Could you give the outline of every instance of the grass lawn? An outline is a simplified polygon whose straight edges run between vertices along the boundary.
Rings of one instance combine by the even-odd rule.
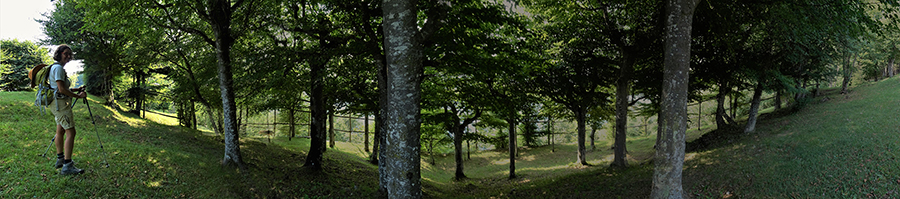
[[[169,118],[147,113],[148,120],[100,105],[99,98],[90,98],[97,126],[92,125],[85,106],[80,103],[74,108],[78,133],[74,157],[79,168],[87,169],[87,173],[75,176],[60,176],[52,166],[55,160],[41,156],[49,142],[55,125],[49,113],[42,115],[31,104],[33,92],[4,92],[0,97],[0,198],[182,198],[373,198],[377,191],[377,167],[365,162],[367,155],[359,144],[337,142],[337,148],[326,151],[324,172],[313,172],[301,168],[309,146],[309,139],[276,137],[269,142],[265,137],[241,137],[241,152],[250,169],[245,173],[219,166],[224,150],[221,137],[209,133],[173,126]],[[830,90],[801,111],[768,113],[763,115],[755,133],[747,134],[724,131],[708,132],[710,127],[689,130],[688,137],[690,149],[687,154],[683,181],[686,192],[695,198],[900,198],[900,83],[894,78],[856,87],[850,94],[842,95]],[[628,138],[630,168],[623,170],[607,169],[612,157],[609,141],[596,141],[597,149],[588,153],[588,162],[596,166],[574,165],[575,145],[570,143],[533,148],[520,148],[516,165],[519,178],[508,180],[508,153],[501,151],[474,152],[465,163],[465,172],[469,179],[452,181],[454,170],[453,154],[438,155],[432,165],[430,156],[422,156],[422,175],[426,197],[435,198],[647,198],[651,184],[654,135]],[[101,137],[110,167],[103,167],[104,156],[97,143],[97,134]]]
[[[55,149],[51,148],[48,157],[41,157],[52,137],[55,124],[49,112],[43,115],[28,102],[33,101],[34,92],[0,92],[0,159],[0,198],[92,198],[264,198],[287,197],[322,198],[351,198],[374,195],[377,182],[375,167],[336,150],[325,154],[325,172],[319,173],[301,169],[306,151],[298,149],[308,145],[308,139],[294,139],[290,144],[299,147],[286,147],[265,143],[253,138],[242,138],[241,151],[244,159],[249,165],[249,172],[243,173],[220,166],[224,148],[221,138],[185,128],[164,125],[138,118],[134,115],[100,105],[99,98],[91,97],[91,106],[97,126],[91,124],[87,108],[80,101],[74,108],[77,131],[74,159],[78,167],[87,170],[85,174],[73,176],[60,176],[54,166]],[[98,134],[102,140],[110,167],[104,167],[104,156],[97,141]]]

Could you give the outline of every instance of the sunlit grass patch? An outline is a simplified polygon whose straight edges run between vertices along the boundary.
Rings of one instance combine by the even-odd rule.
[[[163,125],[128,114],[123,111],[102,106],[98,97],[91,97],[91,108],[96,123],[92,125],[87,108],[80,100],[73,110],[78,131],[74,158],[79,168],[86,169],[86,173],[74,176],[60,176],[57,169],[51,167],[55,160],[55,147],[51,147],[46,157],[37,156],[44,152],[53,135],[54,122],[52,116],[39,114],[36,108],[25,102],[33,100],[33,93],[2,92],[0,98],[0,155],[0,187],[0,198],[48,198],[64,196],[68,198],[249,198],[297,196],[302,197],[324,196],[345,197],[364,195],[374,195],[376,181],[373,167],[353,161],[345,161],[350,157],[335,151],[326,153],[327,170],[324,175],[315,175],[299,169],[307,147],[294,150],[275,145],[268,145],[251,138],[242,140],[242,153],[250,168],[246,173],[220,166],[223,147],[216,136],[185,128]],[[101,151],[98,136],[104,147]],[[346,189],[348,185],[362,185]]]

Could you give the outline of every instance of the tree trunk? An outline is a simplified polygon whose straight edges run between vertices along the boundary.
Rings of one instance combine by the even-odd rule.
[[[592,128],[591,131],[589,138],[590,136],[590,143],[591,151],[594,151],[596,149],[595,144],[595,137],[597,129],[596,128]]]
[[[192,125],[192,129],[197,130],[197,123],[196,110],[194,102],[191,102],[191,111]]]
[[[466,140],[466,148],[467,160],[471,160],[471,142],[470,140]]]
[[[327,115],[325,105],[325,100],[323,94],[323,84],[324,78],[322,72],[325,66],[325,63],[314,63],[310,65],[310,89],[310,122],[309,126],[310,142],[310,149],[307,155],[304,167],[308,167],[317,170],[322,168],[322,164],[323,154],[326,149],[326,125]]]
[[[692,19],[694,9],[700,0],[670,0],[666,8],[666,37],[664,53],[664,77],[662,95],[660,126],[662,138],[654,159],[654,170],[651,193],[651,198],[657,199],[664,198],[685,198],[682,182],[682,174],[685,155],[685,134],[687,126],[686,120],[688,87],[690,68],[691,35]]]
[[[553,124],[552,120],[548,118],[548,135],[549,143],[551,146],[551,152],[555,152],[554,138],[553,134],[554,135],[552,130]]]
[[[774,99],[775,105],[775,110],[780,110],[782,107],[782,98],[783,92],[779,90],[780,91],[777,91]]]
[[[464,133],[463,129],[465,126],[455,125],[453,126],[457,126],[453,129],[454,132],[453,141],[455,153],[455,158],[456,168],[455,175],[454,179],[459,180],[467,178],[464,173],[464,169],[462,149],[463,133]]]
[[[384,142],[385,130],[385,125],[386,123],[384,114],[388,112],[388,93],[389,88],[387,85],[387,65],[385,57],[381,54],[377,53],[373,53],[376,60],[375,63],[378,68],[377,72],[378,100],[378,109],[375,113],[374,118],[375,122],[375,126],[373,138],[374,140],[372,152],[369,158],[369,162],[376,165],[381,165],[379,162],[379,157],[382,152],[380,146],[380,144]],[[380,47],[371,47],[374,48],[378,48],[377,52],[384,52]],[[375,37],[373,32],[369,31],[370,37]],[[379,189],[382,193],[386,193],[386,191]]]
[[[725,121],[727,116],[726,114],[726,110],[724,106],[725,105],[726,97],[730,93],[730,88],[724,83],[719,83],[719,87],[718,92],[716,96],[717,105],[715,118],[717,126],[717,129],[726,129],[729,123]]]
[[[578,146],[576,156],[577,154],[576,164],[585,165],[589,165],[586,160],[586,149],[585,144],[586,138],[585,140],[586,130],[586,112],[585,108],[580,108],[577,110],[573,110],[574,114],[575,113],[577,125],[577,144]]]
[[[850,80],[852,76],[852,72],[851,67],[853,67],[852,64],[852,57],[848,57],[846,64],[842,72],[843,78],[842,85],[841,94],[845,94],[849,90],[847,90],[850,83]]]
[[[242,121],[245,117],[242,116],[245,115],[246,111],[245,109],[241,109],[240,105],[238,105],[237,108],[237,123],[238,131],[241,132],[247,132],[247,130],[246,128],[242,128],[243,126],[241,125],[245,123]],[[242,114],[243,113],[245,114]]]
[[[620,76],[617,82],[616,93],[616,108],[614,152],[614,158],[611,167],[624,168],[628,166],[626,158],[626,149],[627,126],[629,102],[629,96],[631,93],[631,83],[634,70],[633,66],[634,60],[629,52],[623,52],[623,62],[620,71]]]
[[[507,120],[507,121],[509,125],[509,132],[508,136],[509,140],[508,149],[510,161],[509,170],[509,179],[513,179],[517,177],[515,173],[515,159],[517,155],[517,146],[516,125],[516,121],[512,119]]]
[[[381,118],[383,118],[380,113],[376,113],[375,116],[375,125],[373,135],[373,142],[372,151],[370,154],[369,158],[369,162],[373,164],[378,165],[378,159],[379,155],[381,152],[380,147],[380,143],[385,139],[382,137],[384,134],[382,122],[385,121]]]
[[[364,152],[368,153],[370,152],[369,149],[369,123],[368,114],[365,114],[364,119]]]
[[[757,121],[758,113],[761,101],[761,95],[763,91],[763,78],[761,77],[756,81],[758,81],[754,92],[751,104],[750,111],[746,126],[744,132],[749,133],[755,131],[755,126]]]
[[[352,135],[353,131],[352,120],[351,118],[347,118],[347,128],[349,129],[348,132],[348,142],[351,143],[352,143]],[[350,116],[352,116],[351,114]]]
[[[331,111],[328,115],[329,124],[328,133],[329,133],[330,147],[331,148],[333,149],[335,146],[335,139],[334,120],[334,113],[332,112]]]
[[[730,116],[726,115],[727,116],[726,119],[731,118],[736,118],[737,116],[737,111],[740,105],[738,104],[738,100],[740,97],[739,98],[737,93],[732,95],[730,109]],[[734,122],[730,122],[731,124],[735,124]]]
[[[210,128],[212,128],[217,135],[222,135],[223,131],[218,124],[218,118],[211,105],[203,105],[206,106],[206,111],[207,118],[209,121]]]
[[[420,170],[420,130],[421,116],[420,111],[421,89],[421,76],[423,72],[423,48],[417,38],[417,17],[416,2],[412,0],[383,0],[383,19],[384,41],[387,69],[387,110],[384,114],[385,126],[385,133],[379,164],[379,189],[386,198],[423,198]]]
[[[234,99],[233,78],[232,70],[231,49],[234,43],[235,39],[231,34],[231,24],[232,10],[230,1],[222,0],[212,2],[210,13],[211,23],[216,40],[215,39],[218,67],[218,71],[223,112],[223,124],[225,147],[225,155],[222,163],[225,165],[233,165],[245,169],[245,166],[240,151],[239,135],[236,124],[236,103]]]
[[[294,117],[295,111],[293,108],[289,108],[289,114],[288,118],[289,122],[289,131],[290,133],[289,140],[290,142],[295,135],[295,119]],[[368,152],[367,150],[366,152]]]
[[[891,58],[888,65],[889,75],[889,77],[893,77],[896,73],[896,69],[895,71],[893,64],[894,66],[894,60],[896,59],[892,58]]]
[[[274,136],[274,133],[277,132],[277,119],[278,109],[275,109],[274,111],[272,125],[273,125],[272,130],[272,134],[273,132],[272,136]]]

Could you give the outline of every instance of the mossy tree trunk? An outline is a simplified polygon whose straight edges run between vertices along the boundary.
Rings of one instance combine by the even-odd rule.
[[[664,55],[664,70],[660,124],[661,139],[654,160],[654,169],[651,192],[651,198],[657,199],[666,198],[685,198],[682,182],[682,175],[685,152],[685,134],[687,126],[687,113],[688,87],[690,68],[691,34],[693,14],[699,0],[670,0],[667,5],[665,14],[666,18],[666,23]]]

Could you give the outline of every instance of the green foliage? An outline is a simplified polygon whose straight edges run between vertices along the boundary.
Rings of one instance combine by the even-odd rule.
[[[538,139],[540,137],[545,136],[551,132],[547,130],[538,130],[537,127],[536,121],[532,120],[527,120],[521,124],[521,135],[525,142],[525,146],[532,147],[537,147],[542,145]]]
[[[31,41],[19,41],[14,39],[12,40],[0,40],[0,90],[10,91],[27,90],[29,85],[28,71],[37,65],[42,63],[49,64],[53,62],[47,51]]]
[[[47,41],[43,39],[42,43],[53,45],[66,44],[72,47],[77,59],[83,60],[85,79],[85,87],[89,93],[97,95],[112,95],[119,83],[114,80],[119,78],[126,69],[135,65],[133,61],[137,57],[149,57],[150,53],[143,53],[127,56],[126,49],[135,45],[127,45],[134,40],[128,40],[126,36],[119,33],[117,29],[109,30],[94,29],[91,22],[86,20],[90,19],[88,12],[94,10],[87,6],[92,1],[60,0],[54,3],[55,7],[53,11],[44,15],[45,19],[36,20],[43,25],[44,32],[48,37]],[[125,20],[130,18],[111,18],[107,21]]]

